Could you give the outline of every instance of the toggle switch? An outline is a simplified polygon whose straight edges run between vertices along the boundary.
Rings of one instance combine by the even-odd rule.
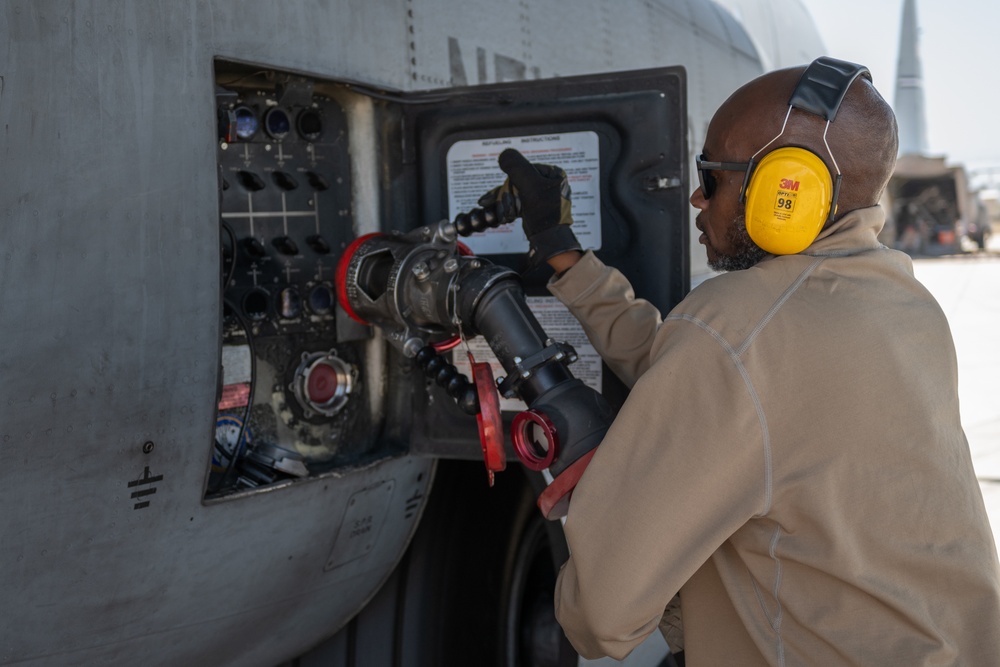
[[[274,171],[272,177],[277,186],[286,191],[291,191],[297,189],[300,185],[292,175],[282,171]]]
[[[271,242],[273,246],[282,254],[292,256],[300,254],[297,244],[289,236],[280,236],[275,238]]]
[[[331,247],[327,241],[319,234],[309,236],[306,240],[306,242],[313,251],[319,254],[329,254],[331,251]]]
[[[328,181],[321,175],[315,172],[309,171],[307,174],[307,178],[310,185],[315,191],[323,191],[328,190],[330,186]]]
[[[266,248],[261,241],[254,237],[247,237],[241,242],[247,254],[256,259],[264,258],[267,254]]]
[[[252,192],[263,190],[266,186],[266,184],[260,176],[253,172],[245,170],[241,170],[236,174],[241,185],[246,189]]]

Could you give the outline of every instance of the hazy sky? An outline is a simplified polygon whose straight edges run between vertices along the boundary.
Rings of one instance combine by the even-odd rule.
[[[1000,184],[1000,0],[916,0],[929,149],[932,154],[946,156],[949,162],[965,164],[971,171],[993,166],[996,170],[994,185]],[[893,100],[903,0],[802,0],[814,18],[831,56],[865,64],[870,68],[876,85],[891,104]]]

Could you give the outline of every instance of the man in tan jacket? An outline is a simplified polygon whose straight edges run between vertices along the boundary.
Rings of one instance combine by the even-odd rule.
[[[767,73],[735,92],[713,116],[700,161],[702,185],[690,196],[710,264],[724,273],[698,286],[665,317],[635,295],[623,275],[575,247],[558,223],[558,169],[535,167],[514,152],[500,159],[521,199],[522,213],[533,251],[558,271],[548,287],[578,318],[607,363],[632,390],[572,495],[564,528],[571,554],[560,573],[556,589],[557,618],[582,656],[623,658],[659,626],[667,604],[680,592],[686,665],[1000,665],[1000,588],[996,550],[959,416],[955,352],[948,324],[937,302],[914,277],[909,257],[880,245],[876,237],[885,220],[878,202],[894,166],[898,140],[892,111],[866,77],[853,77],[828,115],[789,106],[804,68]],[[801,251],[778,254],[761,249],[747,230],[747,163],[788,145],[810,149],[835,177],[843,174],[834,208]]]

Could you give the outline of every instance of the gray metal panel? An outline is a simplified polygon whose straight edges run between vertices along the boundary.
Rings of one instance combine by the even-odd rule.
[[[230,502],[205,507],[201,501],[214,427],[219,350],[219,241],[212,61],[217,54],[396,86],[403,80],[383,46],[344,39],[352,23],[384,25],[385,6],[348,7],[348,3],[190,2],[154,4],[126,2],[9,2],[0,7],[2,155],[0,162],[0,323],[0,441],[4,462],[0,556],[0,663],[53,664],[148,664],[272,664],[303,651],[346,621],[375,591],[406,547],[432,476],[431,461],[399,459]],[[396,486],[373,552],[324,573],[350,494],[389,480]],[[388,8],[404,31],[402,2]]]

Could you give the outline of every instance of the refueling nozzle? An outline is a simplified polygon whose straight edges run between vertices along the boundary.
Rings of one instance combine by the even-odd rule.
[[[547,468],[556,480],[540,495],[538,503],[543,515],[552,520],[565,515],[570,493],[611,423],[614,411],[600,394],[573,376],[568,367],[577,358],[572,346],[549,338],[527,305],[520,277],[513,271],[473,255],[459,243],[456,223],[444,221],[404,234],[371,234],[358,238],[345,251],[337,265],[338,291],[343,309],[358,322],[379,326],[391,342],[427,369],[433,363],[432,375],[460,403],[473,404],[453,376],[458,372],[446,362],[433,362],[431,350],[446,350],[461,336],[483,335],[507,375],[498,385],[503,396],[521,398],[530,408],[515,419],[512,437],[517,455],[526,466],[535,470]],[[484,439],[484,454],[490,475],[498,464]],[[483,388],[476,382],[480,418],[485,414]]]

